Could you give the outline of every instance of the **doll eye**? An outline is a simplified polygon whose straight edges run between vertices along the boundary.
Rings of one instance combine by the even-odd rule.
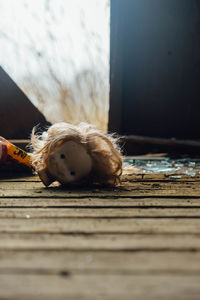
[[[60,154],[60,158],[63,159],[65,158],[65,155],[64,154]]]
[[[70,174],[71,176],[75,176],[75,172],[73,171],[71,171]]]

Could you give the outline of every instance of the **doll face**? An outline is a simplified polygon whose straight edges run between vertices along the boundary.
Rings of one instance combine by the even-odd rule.
[[[67,141],[56,148],[49,156],[47,160],[47,168],[52,177],[53,177],[61,183],[70,183],[78,181],[89,174],[92,168],[92,160],[86,149],[80,144],[76,142],[72,141]]]

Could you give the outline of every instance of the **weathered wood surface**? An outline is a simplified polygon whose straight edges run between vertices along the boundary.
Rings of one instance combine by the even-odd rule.
[[[0,234],[1,243],[0,246],[0,250],[44,250],[48,251],[53,250],[62,251],[60,250],[73,251],[106,251],[104,250],[117,252],[122,251],[122,252],[133,251],[146,251],[148,256],[148,251],[167,251],[165,252],[174,251],[200,251],[200,236],[197,234],[150,234],[122,234],[118,233],[112,234],[83,234],[73,233],[63,234],[53,233],[55,234],[42,233],[35,231],[35,233],[10,233],[9,235],[5,233]],[[124,253],[121,257],[122,261],[127,257]]]
[[[164,175],[138,174],[125,177],[121,188],[102,188],[98,187],[79,189],[66,189],[56,187],[44,188],[37,176],[22,178],[5,179],[0,181],[0,299],[101,299],[200,299],[200,178],[183,176],[177,179]]]

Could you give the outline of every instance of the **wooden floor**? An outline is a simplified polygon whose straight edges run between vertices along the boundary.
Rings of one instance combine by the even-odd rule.
[[[76,190],[59,189],[55,187],[45,188],[36,176],[24,178],[0,180],[0,299],[56,299],[135,299],[200,299],[200,191],[199,176],[195,178],[184,176],[178,179],[163,175],[143,174],[124,176],[122,188],[108,189],[99,188]]]

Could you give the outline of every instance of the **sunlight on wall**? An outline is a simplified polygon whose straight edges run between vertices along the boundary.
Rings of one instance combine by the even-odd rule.
[[[44,114],[50,122],[66,121],[67,122],[77,123],[81,121],[86,121],[97,125],[97,127],[106,131],[108,115],[109,71],[109,0],[36,0],[32,1],[28,0],[8,0],[6,1],[0,1],[1,21],[0,28],[0,62],[2,66],[23,90],[31,100]]]

